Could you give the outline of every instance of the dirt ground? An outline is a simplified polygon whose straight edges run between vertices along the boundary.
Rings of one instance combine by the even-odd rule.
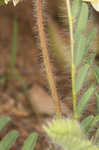
[[[6,128],[1,132],[0,136],[1,138],[9,131],[13,129],[17,129],[19,131],[20,135],[14,147],[10,150],[20,150],[21,147],[24,140],[30,133],[35,131],[39,133],[39,138],[35,148],[35,150],[49,150],[47,149],[54,150],[59,148],[57,146],[53,147],[52,143],[47,138],[43,132],[42,125],[48,121],[54,118],[54,112],[52,100],[48,89],[48,85],[45,74],[44,70],[44,66],[42,62],[41,53],[37,46],[37,42],[36,37],[34,33],[35,27],[35,23],[33,18],[35,15],[32,9],[32,5],[33,5],[31,0],[27,0],[17,5],[14,9],[12,4],[5,6],[0,7],[0,77],[3,77],[9,70],[9,65],[11,54],[11,46],[13,31],[13,26],[15,15],[17,18],[19,31],[18,34],[18,43],[16,63],[15,67],[14,72],[20,75],[26,84],[28,88],[27,93],[25,93],[19,81],[14,78],[10,78],[8,81],[4,83],[0,82],[0,116],[9,116],[13,119]],[[54,64],[54,70],[55,78],[57,82],[57,87],[59,94],[60,99],[62,99],[65,106],[62,107],[64,112],[65,116],[69,116],[69,113],[71,113],[72,106],[71,85],[71,79],[70,75],[68,71],[64,72],[59,69],[57,64]],[[57,11],[57,6],[56,1],[49,0],[48,5],[48,12],[51,17],[54,18],[55,22],[58,22]],[[64,28],[59,22],[58,24],[60,28]]]

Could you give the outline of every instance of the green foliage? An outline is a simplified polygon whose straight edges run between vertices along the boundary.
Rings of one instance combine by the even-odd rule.
[[[18,34],[18,24],[16,18],[14,22],[13,33],[12,46],[11,53],[10,66],[11,72],[13,72],[16,60],[17,44],[18,45],[17,43],[18,41],[18,36],[17,38]]]
[[[91,53],[89,53],[89,49],[94,38],[96,34],[96,29],[94,29],[90,32],[86,34],[86,30],[87,28],[89,11],[88,8],[88,4],[79,0],[74,0],[72,6],[72,20],[71,20],[69,3],[68,0],[66,0],[66,2],[68,9],[69,23],[71,46],[71,51],[72,57],[71,55],[72,71],[72,90],[74,111],[76,112],[76,116],[79,118],[82,116],[86,109],[87,105],[91,99],[92,96],[96,90],[96,89],[95,85],[90,85],[88,89],[84,91],[83,95],[81,96],[81,100],[79,100],[77,104],[77,96],[79,92],[82,88],[88,76],[90,69],[90,67],[92,68],[95,57],[95,54]],[[63,149],[76,150],[98,150],[99,148],[96,143],[94,139],[91,142],[88,138],[93,130],[97,125],[99,122],[99,114],[98,116],[99,110],[99,95],[97,94],[96,93],[97,110],[96,115],[90,115],[81,121],[81,125],[75,120],[66,119],[56,120],[52,121],[52,123],[48,123],[48,126],[43,126],[44,129],[50,138],[57,144],[61,145]],[[95,64],[94,66],[94,70],[97,82],[99,83],[99,69]],[[99,143],[99,130],[96,135],[98,143]],[[74,28],[72,29],[72,26],[74,22]],[[74,36],[73,34],[73,30],[74,29]],[[74,40],[73,42],[71,41]]]
[[[97,125],[99,122],[99,115],[94,116],[92,115],[91,115],[87,117],[83,120],[82,119],[81,125],[83,128],[86,134],[86,135],[90,135],[91,131],[93,131],[93,130]]]
[[[96,104],[97,110],[96,108],[96,113],[99,114],[99,93],[97,91],[96,96]]]
[[[92,142],[97,145],[98,148],[99,146],[99,128],[98,128],[94,137]]]
[[[92,42],[94,39],[96,35],[96,31],[97,31],[95,27],[94,29],[91,29],[93,30],[89,32],[87,38],[86,51],[87,54],[89,47],[90,49],[90,45],[92,44]]]
[[[25,82],[21,76],[16,73],[14,73],[14,69],[16,61],[17,52],[18,42],[18,25],[17,20],[15,17],[13,28],[13,34],[12,43],[11,54],[9,68],[9,72],[7,72],[1,77],[0,78],[0,83],[2,84],[6,84],[7,82],[5,81],[8,81],[9,79],[9,81],[13,78],[17,79],[19,82],[24,91],[25,96],[27,96],[27,86]]]
[[[5,136],[0,142],[0,150],[10,150],[10,149],[15,142],[19,134],[18,133],[16,130],[13,130],[11,131],[7,134]],[[38,135],[37,133],[32,133],[26,140],[23,145],[22,150],[34,150],[35,145],[37,141]],[[1,117],[0,120],[0,129],[1,131],[10,120],[10,118],[8,117]]]
[[[80,101],[77,104],[77,97],[78,93],[82,88],[86,79],[88,76],[89,70],[94,60],[95,56],[93,53],[89,54],[88,52],[89,52],[90,45],[94,38],[96,33],[96,29],[94,29],[86,35],[85,33],[87,28],[89,11],[88,8],[88,4],[84,2],[81,1],[83,0],[75,0],[73,1],[72,10],[72,17],[70,16],[69,1],[67,1],[67,7],[69,19],[70,36],[71,42],[71,59],[72,66],[72,86],[73,102],[74,110],[77,114],[74,116],[80,117],[85,111],[86,107],[88,103],[91,99],[91,97],[96,89],[95,86],[91,85],[89,87],[83,94]],[[99,96],[96,92],[96,94],[97,111],[95,116],[91,115],[85,118],[81,122],[81,126],[80,123],[76,120],[72,119],[63,119],[53,120],[53,122],[48,124],[48,128],[47,126],[43,126],[44,129],[50,138],[57,144],[61,145],[63,149],[74,150],[98,150],[99,148],[99,132],[97,129],[96,135],[93,141],[88,139],[87,135],[90,136],[90,134],[99,122]],[[11,53],[10,68],[10,72],[6,73],[6,75],[0,79],[2,81],[0,82],[6,81],[10,78],[14,77],[15,78],[19,81],[24,89],[25,93],[27,91],[27,87],[24,82],[22,78],[18,75],[14,73],[13,74],[16,60],[17,47],[18,25],[16,21],[16,19],[14,25],[13,37]],[[50,25],[49,27],[49,31],[52,42],[54,53],[57,59],[61,59],[62,65],[67,63],[63,56],[64,52],[64,46],[66,46],[64,42],[60,36],[59,35],[57,31],[54,32],[55,27]],[[7,150],[11,148],[11,147],[15,142],[18,136],[18,132],[16,131],[10,131],[0,142],[0,150]],[[36,133],[32,133],[26,140],[23,145],[22,150],[30,150],[34,149],[38,136]],[[5,125],[9,122],[9,118],[5,117],[7,118],[1,118],[0,121],[0,130],[2,130]],[[96,78],[97,83],[99,83],[99,67],[95,65],[94,66],[94,71]],[[62,54],[60,51],[60,45],[62,45]],[[72,26],[74,22],[74,28],[72,29]],[[55,46],[54,44],[54,39],[56,44]],[[1,6],[4,3],[0,3]],[[74,36],[73,34],[73,30],[74,29]]]
[[[93,54],[89,54],[89,56],[88,56],[86,61],[85,62],[85,63],[90,65],[91,64],[92,64],[95,58],[95,54],[91,53]]]
[[[77,20],[77,26],[75,32],[75,40],[78,39],[79,39],[79,37],[83,32],[84,34],[88,21],[88,7],[87,3],[82,3],[81,5],[81,9],[79,17]],[[82,24],[82,20],[83,18],[83,22]],[[79,41],[78,40],[78,42],[79,42]]]
[[[37,141],[38,135],[37,133],[32,133],[26,140],[24,143],[23,148],[22,146],[22,150],[33,150]]]
[[[8,117],[1,117],[0,120],[0,132],[10,120],[10,118]]]
[[[75,78],[73,74],[72,82],[74,82],[74,89],[75,95],[79,94],[78,93],[82,88],[88,76],[89,71],[90,67],[92,64],[94,60],[95,56],[93,53],[89,54],[88,53],[90,46],[90,45],[92,41],[95,36],[96,32],[96,29],[94,29],[86,35],[85,34],[88,22],[88,16],[89,12],[87,3],[81,2],[81,3],[79,2],[81,6],[78,7],[82,7],[81,8],[76,16],[79,16],[76,19],[75,27],[74,40],[74,56],[73,54],[74,68],[76,70],[72,71],[75,72]],[[90,99],[93,94],[94,90],[93,86],[90,86],[90,87],[83,95],[80,101],[75,109],[77,114],[75,115],[79,116],[84,113],[86,107]],[[74,97],[75,101],[77,101],[77,97],[75,96]],[[78,2],[75,0],[75,4],[76,3]],[[76,102],[75,102],[76,104],[78,103]],[[84,60],[84,56],[85,58]]]
[[[90,133],[96,126],[99,122],[99,115],[96,115],[93,120],[92,123],[91,123],[89,128],[88,129],[88,133]]]
[[[89,64],[84,64],[80,69],[78,73],[77,78],[75,82],[75,91],[77,92],[82,88],[83,84],[85,81],[85,79],[88,74],[88,73],[90,66]]]
[[[95,116],[91,115],[87,117],[81,121],[81,125],[84,130],[87,135],[88,133],[88,129],[89,129],[92,122],[93,122],[94,117]]]
[[[91,85],[83,95],[81,99],[78,104],[77,109],[77,115],[79,116],[83,114],[85,110],[86,106],[87,105],[89,101],[91,96],[92,96],[95,89],[93,85]]]
[[[74,0],[72,6],[72,16],[73,20],[75,20],[79,13],[81,8],[81,2],[82,4],[81,0]]]
[[[96,80],[99,85],[99,67],[96,65],[94,65],[94,68]]]
[[[85,36],[84,35],[80,35],[79,38],[79,42],[76,43],[79,43],[75,45],[77,45],[75,49],[76,49],[75,54],[75,58],[74,56],[75,61],[74,61],[76,66],[78,66],[80,64],[85,53],[86,43],[87,41]]]
[[[14,130],[12,131],[5,136],[0,143],[0,150],[9,150],[11,147],[15,142],[18,136],[18,132]]]
[[[13,33],[12,45],[11,54],[10,64],[9,66],[10,72],[8,72],[2,77],[0,77],[0,83],[4,83],[3,84],[8,80],[12,78],[16,78],[19,81],[25,92],[25,95],[27,95],[27,87],[25,83],[22,78],[18,74],[14,73],[14,69],[16,61],[17,48],[18,42],[18,24],[16,18],[14,22]],[[10,150],[10,149],[13,145],[18,137],[19,134],[18,133],[16,130],[13,130],[11,131],[7,134],[5,136],[1,141],[0,139],[0,150]],[[25,141],[23,145],[22,150],[34,150],[35,145],[37,141],[38,135],[37,133],[31,133],[31,134]],[[1,117],[0,120],[0,131],[2,130],[11,119],[8,117]],[[0,6],[5,5],[4,1],[1,0],[0,2]]]
[[[1,6],[5,5],[4,0],[0,0],[0,6]]]

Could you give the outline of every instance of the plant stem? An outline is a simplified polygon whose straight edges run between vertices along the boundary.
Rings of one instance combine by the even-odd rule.
[[[69,28],[70,36],[70,40],[71,54],[71,72],[72,76],[71,74],[72,78],[72,93],[73,105],[73,109],[74,119],[77,119],[76,108],[77,98],[76,94],[77,95],[75,91],[75,74],[76,68],[74,62],[74,44],[73,31],[73,27],[72,16],[71,11],[70,0],[66,0],[67,9],[68,17]]]
[[[46,71],[48,81],[52,96],[55,108],[56,116],[57,118],[61,118],[61,110],[60,103],[58,98],[57,91],[55,85],[53,74],[51,70],[51,67],[49,58],[48,53],[48,49],[46,41],[46,37],[43,24],[43,0],[37,0],[37,23],[38,29],[40,40],[41,47],[42,51],[43,59]]]

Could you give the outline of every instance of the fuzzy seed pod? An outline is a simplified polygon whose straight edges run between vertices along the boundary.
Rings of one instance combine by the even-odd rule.
[[[48,123],[48,128],[47,126],[43,126],[44,129],[48,135],[52,140],[55,143],[59,145],[64,149],[71,150],[98,150],[98,148],[95,144],[94,146],[91,141],[89,141],[87,137],[84,133],[79,123],[75,120],[68,119],[64,120],[65,119],[61,119],[59,120],[53,120],[52,123]]]

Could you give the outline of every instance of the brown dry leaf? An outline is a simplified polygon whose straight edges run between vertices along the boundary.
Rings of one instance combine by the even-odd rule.
[[[30,102],[32,106],[35,113],[40,114],[45,114],[50,116],[54,114],[55,114],[54,106],[53,101],[51,97],[52,96],[49,96],[47,92],[40,86],[36,84],[35,84],[29,92]],[[72,115],[71,111],[69,109],[66,105],[67,104],[64,104],[61,102],[62,113],[66,115],[67,116],[71,117]]]

